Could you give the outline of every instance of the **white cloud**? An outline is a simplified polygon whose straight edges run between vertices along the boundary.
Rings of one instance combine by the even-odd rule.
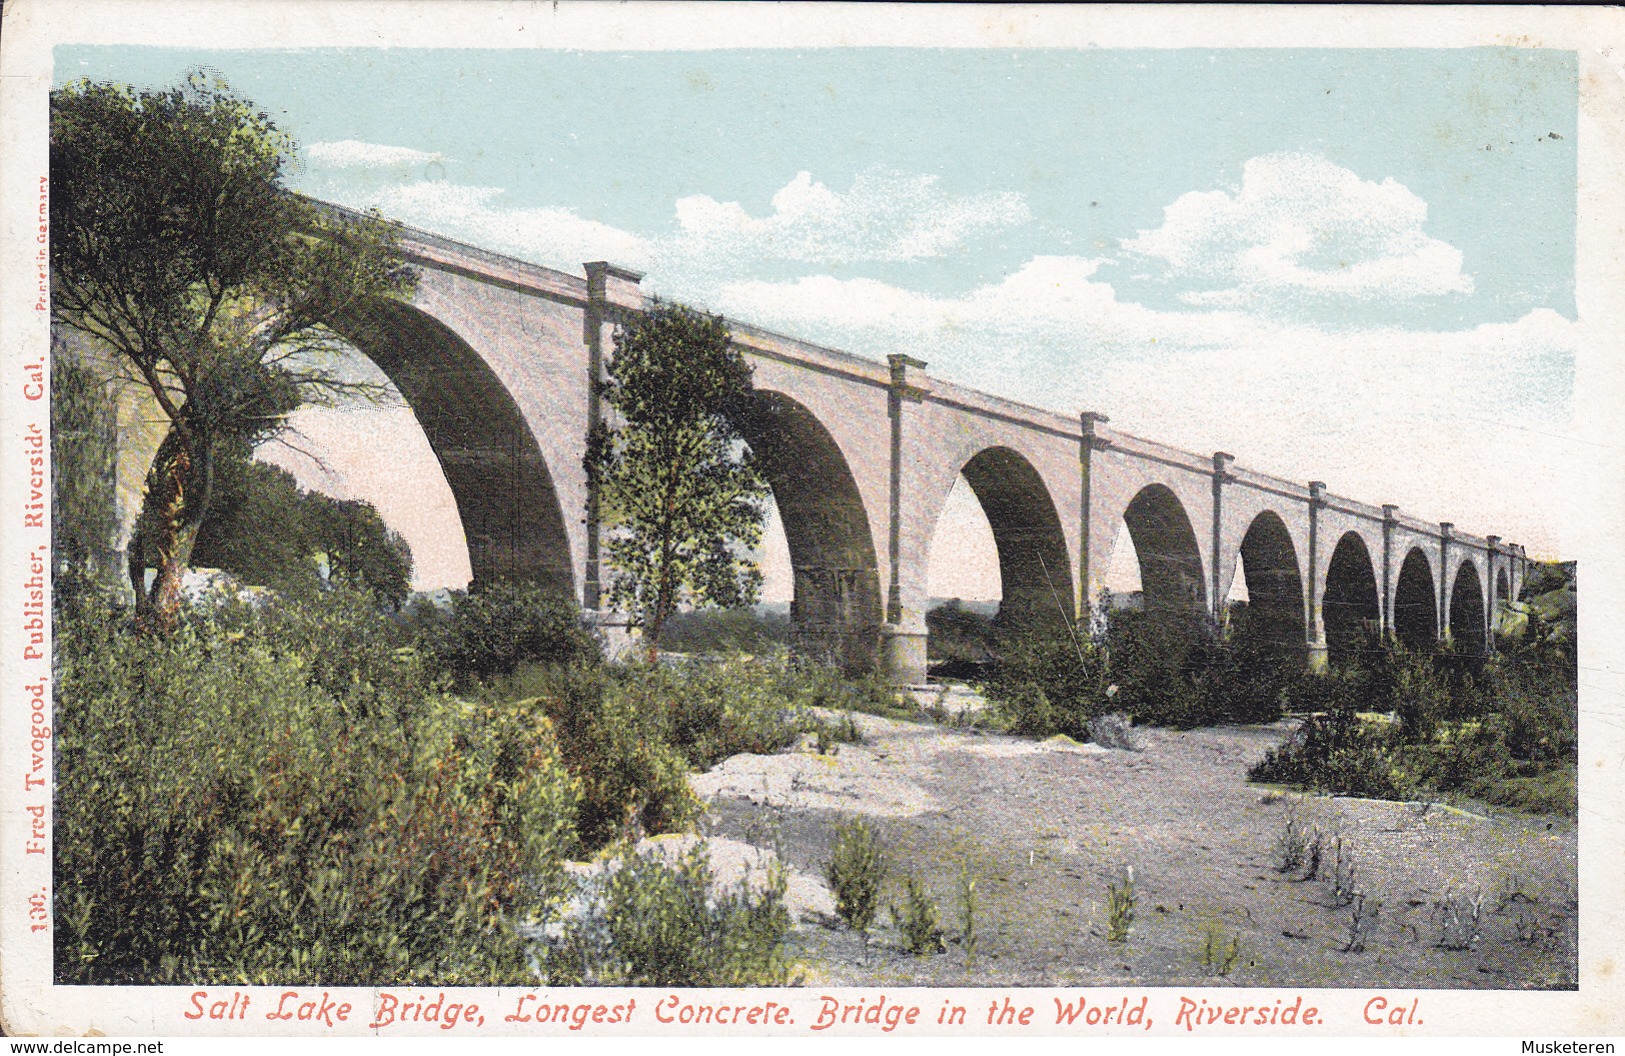
[[[387,187],[371,201],[386,214],[406,223],[495,250],[576,271],[582,261],[607,260],[635,267],[647,266],[654,248],[647,240],[611,226],[582,218],[570,210],[551,208],[508,208],[499,203],[501,188],[473,187],[440,180]]]
[[[836,192],[803,171],[773,195],[771,212],[761,217],[752,216],[739,202],[719,202],[705,194],[686,197],[675,203],[679,232],[670,249],[681,257],[724,262],[732,267],[749,260],[798,261],[830,266],[869,261],[895,262],[942,256],[964,247],[970,237],[1027,223],[1031,216],[1022,195],[1011,193],[953,195],[940,188],[937,176],[872,169],[858,175],[847,193]]]
[[[1319,157],[1296,153],[1253,158],[1244,164],[1242,186],[1236,191],[1187,192],[1165,208],[1162,226],[1121,243],[1131,255],[1160,266],[1169,280],[1205,287],[1181,294],[1185,302],[1200,306],[1275,309],[1309,300],[1406,301],[1473,292],[1472,279],[1462,272],[1462,254],[1456,248],[1423,232],[1428,207],[1420,197],[1390,178],[1376,184]]]
[[[312,142],[304,147],[307,158],[315,164],[332,168],[358,168],[410,166],[443,160],[441,155],[405,147],[371,143],[355,140]]]
[[[896,262],[943,256],[962,248],[973,236],[1025,223],[1031,216],[1021,195],[1000,193],[958,196],[942,190],[936,177],[872,170],[857,177],[848,193],[836,192],[803,172],[774,194],[770,213],[757,218],[737,202],[720,202],[700,194],[675,202],[676,232],[651,239],[584,218],[565,208],[511,207],[502,203],[503,189],[441,181],[384,184],[358,191],[328,183],[317,194],[339,192],[353,203],[375,207],[410,224],[573,272],[583,260],[603,259],[653,271],[665,292],[687,296],[707,296],[722,278],[747,273],[760,262],[784,261],[828,267],[864,262]]]

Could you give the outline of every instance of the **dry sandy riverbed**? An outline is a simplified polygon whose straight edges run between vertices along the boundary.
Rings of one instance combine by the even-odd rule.
[[[807,967],[807,982],[856,985],[1169,984],[1524,988],[1572,986],[1575,977],[1576,831],[1567,819],[1277,793],[1246,782],[1245,769],[1286,733],[1286,727],[1143,731],[1143,752],[1108,750],[1059,739],[1041,742],[859,715],[864,743],[843,745],[833,758],[804,749],[772,756],[737,755],[692,781],[710,805],[705,825],[718,859],[751,858],[753,848],[773,849],[791,867],[796,954]],[[837,823],[859,814],[880,827],[891,847],[894,899],[903,873],[915,874],[935,894],[950,940],[946,954],[919,958],[903,953],[887,913],[865,941],[833,920],[820,876]],[[1364,952],[1347,952],[1353,907],[1338,907],[1331,883],[1278,873],[1277,841],[1290,813],[1305,827],[1340,833],[1368,905],[1382,903],[1367,923]],[[1137,896],[1131,936],[1122,944],[1105,941],[1108,884],[1132,867]],[[977,879],[978,944],[973,964],[953,938],[958,932],[957,889],[964,864]],[[1228,976],[1213,976],[1201,961],[1208,933],[1239,940],[1239,954]],[[1482,894],[1479,922],[1473,926],[1471,904]],[[1444,926],[1452,901],[1461,924]],[[1330,839],[1321,873],[1332,872]]]

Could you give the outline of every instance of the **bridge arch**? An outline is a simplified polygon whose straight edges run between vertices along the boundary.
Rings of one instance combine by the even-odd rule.
[[[519,405],[485,359],[451,327],[418,306],[377,298],[356,305],[329,323],[335,332],[379,367],[404,397],[425,434],[457,502],[475,587],[501,578],[537,582],[569,601],[579,596],[576,566],[553,476]]]
[[[1401,643],[1415,649],[1429,648],[1437,641],[1438,632],[1437,594],[1434,587],[1435,582],[1429,557],[1420,547],[1411,547],[1403,560],[1394,590],[1393,613],[1394,633]]]
[[[959,470],[980,505],[990,527],[998,557],[1001,588],[1000,620],[1005,623],[1066,622],[1075,610],[1068,548],[1060,519],[1049,490],[1039,472],[1025,456],[1008,447],[996,446],[983,449],[964,463]]]
[[[1381,621],[1380,597],[1373,562],[1365,540],[1357,531],[1347,531],[1339,539],[1333,550],[1321,603],[1323,624],[1329,664],[1334,667],[1346,666],[1355,659],[1362,645],[1367,626]]]
[[[1515,600],[1510,593],[1511,588],[1508,574],[1506,568],[1498,568],[1495,573],[1495,585],[1496,589],[1494,610],[1490,615],[1492,632],[1499,633],[1501,626],[1501,614],[1509,603]]]
[[[1188,640],[1208,617],[1201,553],[1191,521],[1179,497],[1167,486],[1161,483],[1144,486],[1124,509],[1123,520],[1136,554],[1140,573],[1142,603],[1149,625],[1166,640]]]
[[[1459,652],[1472,656],[1480,656],[1486,652],[1486,631],[1485,608],[1482,582],[1476,564],[1470,559],[1464,559],[1459,566],[1451,588],[1448,613],[1448,626],[1452,641]]]
[[[831,433],[808,408],[781,392],[758,388],[735,420],[771,487],[782,521],[794,576],[792,608],[793,646],[798,652],[828,658],[850,672],[873,670],[883,610],[878,569],[868,515],[848,460]]]
[[[1247,593],[1247,631],[1283,658],[1303,658],[1306,650],[1304,592],[1298,554],[1284,520],[1274,510],[1267,510],[1254,517],[1240,544],[1239,552]]]

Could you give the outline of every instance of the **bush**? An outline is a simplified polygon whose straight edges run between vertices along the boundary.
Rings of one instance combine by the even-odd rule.
[[[670,864],[657,852],[639,854],[624,846],[585,893],[589,915],[566,926],[562,944],[547,957],[548,981],[554,985],[627,985],[700,987],[789,985],[792,971],[783,944],[791,923],[785,903],[786,877],[776,865],[758,891],[747,876],[734,890],[716,893],[705,847],[699,844]]]
[[[776,654],[787,649],[790,637],[790,622],[787,614],[749,608],[719,609],[712,608],[677,612],[670,615],[662,628],[660,645],[662,650],[693,654]]]
[[[1108,915],[1106,939],[1112,943],[1125,943],[1130,934],[1135,916],[1137,896],[1131,867],[1124,871],[1122,883],[1108,882]]]
[[[1076,644],[1067,633],[1039,627],[1006,630],[999,639],[999,659],[984,690],[1010,732],[1031,736],[1049,736],[1059,732],[1080,741],[1088,738],[1088,722],[1115,706],[1107,691],[1106,654],[1100,646],[1087,638]]]
[[[1221,630],[1204,633],[1185,662],[1185,677],[1195,684],[1196,693],[1189,700],[1191,710],[1169,725],[1190,727],[1230,723],[1243,724],[1267,724],[1281,719],[1291,688],[1306,669],[1301,651],[1283,652],[1277,645],[1263,640],[1251,627],[1246,607],[1238,605],[1233,611],[1230,624]]]
[[[426,692],[445,688],[434,670],[435,664],[411,630],[383,614],[379,602],[370,592],[344,588],[299,599],[285,598],[265,608],[233,601],[219,606],[206,615],[194,614],[194,619],[205,619],[220,635],[252,637],[277,657],[298,667],[306,683],[315,686],[361,716],[380,716],[407,705]],[[409,718],[403,714],[394,716],[401,723]]]
[[[821,719],[808,709],[869,703],[867,683],[848,684],[826,669],[774,662],[738,662],[715,665],[654,666],[525,666],[510,677],[492,682],[483,694],[494,699],[529,698],[556,722],[567,763],[583,784],[579,828],[582,841],[591,849],[607,845],[632,825],[649,834],[677,831],[695,817],[701,808],[688,789],[687,774],[743,752],[766,754],[791,746],[803,732],[816,732],[825,743],[861,738],[855,724]]]
[[[1407,742],[1415,744],[1431,742],[1438,733],[1439,725],[1453,710],[1450,688],[1445,678],[1427,656],[1396,650],[1398,662],[1394,664],[1394,677],[1390,707],[1398,720],[1400,736]]]
[[[891,906],[891,913],[908,952],[918,956],[947,952],[938,907],[928,891],[912,874],[905,878],[905,894],[903,907]]]
[[[498,581],[466,593],[454,593],[450,614],[436,614],[422,606],[413,614],[419,621],[426,645],[436,666],[464,684],[511,674],[525,663],[573,664],[598,659],[599,647],[593,635],[584,627],[575,605],[537,584],[509,581]]]
[[[1324,715],[1310,715],[1284,745],[1267,750],[1264,758],[1247,771],[1251,781],[1278,783],[1327,792],[1377,798],[1397,798],[1398,791],[1391,774],[1391,763],[1384,743],[1350,707],[1345,706]]]
[[[469,705],[402,680],[375,687],[364,708],[327,690],[323,681],[344,682],[336,670],[316,676],[318,652],[288,629],[317,625],[320,617],[285,613],[258,622],[239,612],[230,628],[196,614],[170,637],[134,636],[117,613],[79,614],[58,636],[55,964],[58,982],[80,984],[509,985],[533,980],[531,945],[519,929],[542,918],[560,896],[579,788],[565,769],[551,723],[520,705]]]
[[[992,618],[967,607],[957,597],[927,611],[926,617],[929,653],[933,673],[946,677],[977,677],[983,675],[997,657],[1000,632]]]
[[[813,729],[814,721],[797,699],[790,668],[783,664],[734,663],[721,665],[690,665],[679,669],[635,667],[622,672],[618,684],[641,712],[662,717],[662,736],[682,754],[690,766],[704,771],[727,757],[744,752],[766,755],[791,745],[801,731]]]
[[[1081,740],[1090,737],[1090,722],[1110,711],[1124,712],[1137,722],[1184,728],[1223,723],[1261,723],[1279,720],[1290,691],[1303,671],[1246,631],[1244,614],[1226,634],[1204,629],[1193,639],[1181,636],[1193,629],[1140,611],[1122,610],[1110,613],[1101,636],[1076,642],[1062,629],[1026,629],[1005,634],[986,690],[1010,732],[1038,737],[1059,733]]]
[[[873,922],[879,908],[879,895],[887,873],[888,863],[878,833],[861,819],[852,819],[837,826],[831,858],[825,869],[825,876],[835,897],[838,915],[854,930],[865,933]]]
[[[667,717],[629,693],[602,667],[575,666],[531,669],[517,683],[533,694],[521,705],[545,714],[556,728],[564,762],[581,786],[576,832],[587,849],[600,848],[627,834],[629,827],[651,835],[679,830],[700,813],[701,806],[687,783],[688,761],[666,736]]]

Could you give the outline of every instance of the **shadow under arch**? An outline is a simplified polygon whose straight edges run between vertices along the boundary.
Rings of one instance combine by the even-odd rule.
[[[1431,567],[1428,557],[1420,548],[1412,547],[1404,558],[1396,584],[1393,607],[1394,631],[1400,642],[1413,649],[1429,649],[1437,642],[1438,622],[1437,601]]]
[[[1451,588],[1448,615],[1448,626],[1453,644],[1458,652],[1473,657],[1480,657],[1486,652],[1485,613],[1481,580],[1476,565],[1470,560],[1463,560],[1458,568]]]
[[[775,497],[785,533],[795,579],[791,612],[793,648],[800,654],[819,656],[836,662],[849,674],[874,670],[882,612],[878,569],[868,515],[848,463],[830,432],[809,409],[779,392],[758,389],[734,417]]]
[[[578,594],[570,543],[550,471],[520,408],[490,366],[450,327],[413,305],[376,298],[362,303],[330,322],[332,329],[378,366],[405,398],[428,439],[455,498],[464,533],[475,587],[505,579],[536,582],[565,601],[576,602]]]
[[[1272,511],[1264,511],[1254,518],[1241,542],[1240,553],[1248,596],[1245,629],[1247,634],[1283,659],[1303,659],[1306,655],[1303,581],[1295,548],[1290,535],[1280,516]]]
[[[1002,598],[997,619],[1007,625],[1068,624],[1075,609],[1069,557],[1062,525],[1049,489],[1028,459],[1013,449],[993,446],[974,455],[960,470],[978,501],[992,531],[999,562]]]
[[[1145,622],[1160,645],[1167,647],[1169,660],[1179,660],[1178,649],[1195,641],[1208,620],[1201,557],[1192,524],[1178,496],[1164,484],[1151,484],[1139,490],[1122,515],[1136,553],[1140,572],[1142,604]]]
[[[1335,546],[1328,568],[1322,603],[1322,618],[1327,648],[1327,661],[1333,667],[1345,667],[1355,660],[1364,643],[1367,627],[1381,624],[1380,597],[1374,568],[1366,542],[1358,532],[1350,531],[1344,533]]]

